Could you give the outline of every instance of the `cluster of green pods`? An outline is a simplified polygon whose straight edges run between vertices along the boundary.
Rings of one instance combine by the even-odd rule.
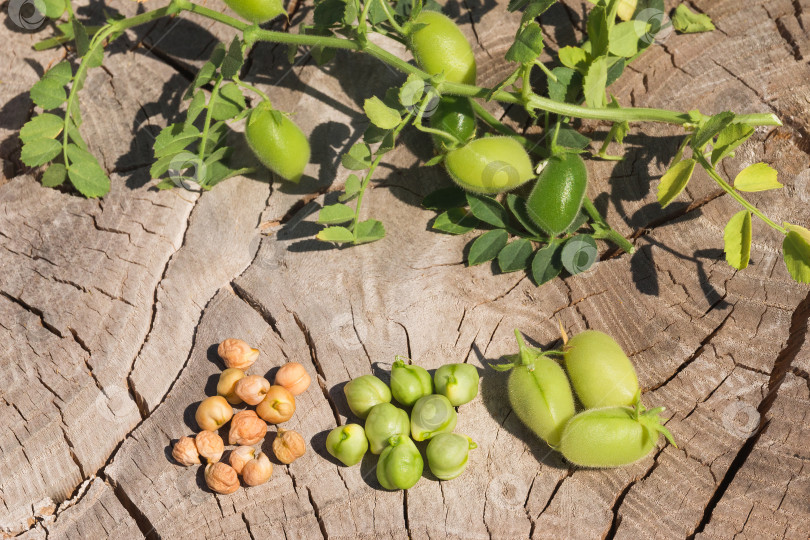
[[[392,366],[390,386],[374,375],[365,375],[352,380],[343,388],[349,408],[358,417],[365,420],[365,426],[350,424],[336,427],[327,435],[326,446],[328,452],[347,466],[358,464],[368,451],[379,456],[376,471],[378,482],[386,489],[409,489],[422,477],[424,466],[423,452],[432,473],[441,480],[449,480],[461,474],[466,468],[469,450],[478,447],[470,438],[453,432],[458,421],[456,407],[469,402],[477,396],[479,384],[478,370],[469,364],[449,364],[439,367],[433,376],[422,367],[406,363],[404,358],[398,357]],[[421,451],[415,442],[429,441]],[[394,405],[391,398],[404,408]],[[405,408],[411,408],[409,415]]]
[[[492,366],[499,370],[511,370],[507,385],[508,396],[514,412],[523,423],[550,446],[559,450],[568,461],[579,466],[599,468],[616,467],[630,464],[648,455],[656,445],[659,434],[663,434],[671,443],[675,444],[660,415],[664,408],[646,410],[641,403],[638,379],[634,367],[619,345],[607,334],[592,330],[582,332],[567,340],[562,351],[543,351],[526,345],[520,332],[515,330],[520,352],[507,358],[511,363]],[[577,414],[575,395],[585,409]],[[550,356],[562,355],[563,365]]]

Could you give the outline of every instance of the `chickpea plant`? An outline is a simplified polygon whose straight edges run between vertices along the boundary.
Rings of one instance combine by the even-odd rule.
[[[68,182],[85,197],[102,197],[110,190],[110,180],[82,137],[78,95],[90,69],[103,65],[105,46],[131,28],[190,11],[241,31],[229,44],[219,44],[187,90],[185,119],[164,128],[155,140],[151,174],[160,190],[179,186],[207,190],[229,177],[250,173],[252,169],[232,160],[232,125],[245,120],[245,139],[261,163],[285,181],[298,183],[310,158],[309,140],[289,115],[274,108],[268,94],[242,79],[245,54],[260,40],[288,45],[291,62],[304,46],[319,65],[331,61],[339,49],[368,54],[404,74],[402,86],[365,100],[364,111],[370,122],[362,141],[349,148],[340,160],[349,173],[338,202],[320,209],[318,240],[339,244],[356,245],[380,240],[386,233],[383,223],[375,218],[361,219],[362,204],[375,171],[408,125],[433,137],[437,153],[426,165],[443,163],[458,188],[441,190],[425,198],[424,206],[440,212],[431,227],[443,233],[460,234],[486,229],[472,244],[467,260],[470,265],[496,260],[503,272],[527,270],[538,285],[564,272],[575,274],[590,268],[596,257],[596,240],[607,240],[630,253],[634,246],[605,221],[586,194],[587,172],[581,157],[592,142],[571,126],[574,119],[593,119],[612,122],[603,144],[589,158],[622,159],[606,153],[610,142],[622,143],[633,122],[660,122],[683,126],[685,136],[674,160],[658,184],[657,197],[664,208],[681,194],[698,166],[744,208],[730,219],[724,230],[726,260],[735,268],[744,269],[750,261],[753,216],[784,235],[783,253],[788,271],[799,282],[810,283],[810,231],[798,225],[774,221],[745,198],[743,194],[781,188],[776,171],[762,162],[749,166],[731,182],[720,175],[718,165],[753,134],[756,126],[780,126],[780,120],[773,114],[736,114],[729,111],[710,116],[695,110],[682,112],[659,109],[622,107],[606,90],[662,29],[664,0],[591,0],[583,42],[551,51],[551,63],[538,60],[546,49],[539,19],[557,0],[511,0],[507,9],[524,12],[505,60],[514,67],[508,77],[491,87],[477,86],[475,54],[462,33],[433,0],[316,0],[312,24],[298,26],[298,33],[267,30],[257,26],[285,13],[281,0],[225,0],[248,23],[187,0],[170,0],[166,6],[128,18],[111,19],[99,27],[84,26],[68,0],[41,0],[46,15],[57,20],[58,35],[36,44],[37,51],[69,44],[70,56],[47,71],[29,92],[39,112],[21,129],[22,161],[30,167],[45,166],[41,183],[52,188]],[[490,100],[522,107],[544,134],[537,140],[516,133],[487,112],[480,102]],[[675,30],[686,33],[714,30],[712,20],[680,4],[672,15]],[[405,45],[414,54],[415,66],[368,39],[373,32]],[[510,191],[533,182],[528,197]],[[438,99],[437,114],[426,124],[429,109]]]

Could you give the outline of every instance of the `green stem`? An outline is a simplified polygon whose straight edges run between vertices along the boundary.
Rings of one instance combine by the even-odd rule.
[[[425,111],[432,98],[433,99],[437,97],[434,93],[427,92],[420,104],[419,109],[413,124],[418,130],[441,137],[455,145],[460,145],[462,141],[453,135],[444,131],[428,127],[422,124],[422,120]]]
[[[632,243],[617,231],[610,226],[592,202],[589,197],[585,196],[582,207],[592,220],[598,225],[600,230],[598,230],[594,237],[611,241],[624,251],[630,254],[635,253],[635,248]]]
[[[219,91],[222,80],[222,76],[219,76],[214,84],[208,104],[201,139],[198,155],[200,166],[204,161],[205,152],[209,129],[212,117],[212,114]],[[204,180],[202,181],[198,181],[198,184],[202,185]]]
[[[527,151],[533,152],[545,158],[545,153],[540,150],[537,144],[518,134],[512,129],[501,122],[485,109],[478,100],[471,100],[472,106],[475,114],[496,131],[502,134],[512,137],[527,149]]]
[[[268,95],[262,91],[258,88],[252,85],[241,80],[238,76],[234,76],[233,80],[236,84],[253,92],[260,96],[263,100],[271,104],[272,103]]]
[[[717,184],[733,198],[739,202],[742,206],[758,217],[769,226],[783,234],[787,234],[788,230],[774,222],[747,200],[735,189],[722,178],[713,166],[708,162],[703,154],[699,152],[695,152],[693,157],[696,159]]]
[[[405,35],[404,29],[396,22],[393,14],[390,10],[390,6],[387,0],[378,0],[384,10],[389,22],[396,31],[401,35]],[[374,1],[376,0],[369,0],[369,4]]]

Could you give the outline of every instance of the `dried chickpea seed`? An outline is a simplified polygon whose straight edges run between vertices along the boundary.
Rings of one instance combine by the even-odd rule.
[[[265,378],[257,375],[250,375],[237,380],[234,386],[234,391],[237,396],[246,403],[254,406],[259,404],[264,398],[271,385]]]
[[[265,483],[271,476],[273,467],[268,457],[263,453],[259,453],[256,457],[245,464],[242,470],[242,477],[246,484],[250,486],[256,486]]]
[[[228,368],[234,368],[246,370],[257,360],[260,350],[252,348],[245,342],[239,339],[229,338],[220,343],[218,347],[218,353]]]
[[[189,466],[201,463],[199,453],[195,444],[195,440],[187,436],[182,436],[174,445],[172,451],[172,455],[175,460],[182,465]]]
[[[241,369],[233,368],[226,368],[220,375],[217,386],[217,394],[226,398],[227,401],[233,405],[238,405],[242,403],[242,399],[235,393],[235,386],[238,381],[245,377],[245,373]]]
[[[293,416],[295,409],[295,398],[288,390],[281,386],[275,385],[270,387],[262,402],[256,408],[256,413],[263,419],[272,424],[276,424],[288,421]]]
[[[211,490],[221,494],[229,494],[235,492],[240,486],[236,471],[229,465],[222,462],[216,462],[206,466],[204,475],[206,483]]]
[[[243,469],[244,465],[255,457],[255,449],[250,446],[239,446],[230,453],[229,460],[231,466],[235,469],[238,474],[241,474]]]
[[[275,455],[279,461],[285,464],[289,464],[305,454],[306,450],[306,445],[302,436],[294,431],[279,429],[276,438],[274,439],[272,447]]]
[[[233,415],[233,408],[223,396],[213,396],[205,399],[200,403],[194,416],[201,430],[216,431],[230,420]]]
[[[276,374],[275,379],[275,384],[284,387],[294,395],[299,395],[307,389],[311,382],[311,378],[304,367],[300,363],[294,362],[289,362],[281,367]]]
[[[204,430],[197,434],[195,438],[195,443],[200,456],[206,459],[208,463],[218,462],[224,453],[224,443],[221,437],[216,432]]]
[[[267,430],[267,424],[252,410],[245,410],[237,413],[232,419],[229,434],[229,443],[233,445],[251,445],[256,444],[265,438]]]

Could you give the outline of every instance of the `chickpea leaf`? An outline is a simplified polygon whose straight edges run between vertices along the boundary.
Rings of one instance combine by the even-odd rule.
[[[422,202],[422,207],[433,210],[447,210],[451,208],[466,206],[467,203],[466,194],[460,187],[453,186],[446,188],[441,188],[431,193],[424,198]]]
[[[506,53],[505,58],[509,61],[524,64],[532,62],[543,52],[543,38],[541,26],[536,22],[531,22],[519,30],[514,42]]]
[[[746,124],[730,124],[723,129],[718,135],[712,152],[711,159],[712,165],[716,165],[723,158],[733,153],[734,150],[748,139],[754,132],[754,128]]]
[[[695,159],[687,159],[678,162],[667,171],[662,177],[659,184],[657,194],[658,200],[662,207],[668,206],[685,188],[692,176],[696,163]]]
[[[609,46],[609,52],[614,55],[622,57],[630,58],[634,56],[638,53],[640,36],[645,36],[647,29],[647,22],[642,20],[634,20],[617,24],[611,28]]]
[[[67,168],[69,179],[76,189],[86,197],[91,198],[99,197],[108,194],[110,187],[110,181],[105,172],[101,167],[96,158],[89,152],[81,148],[74,144],[68,144],[67,149],[68,160],[70,164]]]
[[[367,143],[356,143],[351,147],[349,151],[342,156],[341,161],[345,168],[351,170],[363,170],[369,168],[371,164],[371,157],[372,153]]]
[[[587,271],[597,259],[598,253],[596,242],[591,235],[580,234],[572,237],[566,241],[562,248],[560,256],[563,266],[572,276]]]
[[[578,103],[582,88],[582,75],[574,69],[560,66],[553,69],[552,72],[558,80],[548,80],[548,94],[551,99],[559,102],[572,103]]]
[[[786,223],[785,226],[789,230],[783,242],[783,256],[788,270],[793,279],[802,283],[810,283],[810,230],[799,226]]]
[[[477,265],[494,259],[506,245],[509,236],[505,229],[494,229],[483,234],[474,240],[470,248],[467,260],[469,266]]]
[[[606,101],[605,90],[607,83],[607,57],[601,56],[593,60],[583,78],[583,89],[586,103],[589,107],[596,108],[604,108]]]
[[[33,4],[36,10],[52,19],[57,19],[63,14],[66,8],[65,0],[34,0]]]
[[[736,116],[734,113],[726,111],[715,115],[711,117],[702,124],[695,133],[691,144],[692,148],[698,151],[702,151],[703,147],[730,124]]]
[[[89,38],[84,25],[73,16],[71,19],[76,47],[76,52],[77,56],[82,57],[86,54],[89,49]]]
[[[547,235],[530,219],[528,212],[525,199],[509,192],[506,199],[507,204],[512,214],[529,234],[540,237],[544,237]]]
[[[56,138],[62,131],[64,127],[64,120],[56,115],[47,113],[44,113],[34,117],[21,128],[19,136],[22,143],[28,143],[42,138],[52,139]]]
[[[537,0],[530,2],[524,11],[521,22],[522,25],[534,20],[556,3],[556,0]],[[527,3],[522,0],[510,0],[509,11],[515,11]],[[521,3],[521,6],[511,10],[513,4]]]
[[[60,154],[63,148],[61,143],[57,140],[46,138],[40,138],[28,142],[23,145],[20,158],[23,163],[30,167],[36,167],[44,164],[50,161]]]
[[[480,222],[464,208],[452,208],[437,216],[431,228],[450,234],[463,234],[473,230]]]
[[[501,271],[507,273],[522,270],[529,266],[529,261],[533,253],[533,248],[530,240],[524,238],[520,238],[508,244],[502,249],[498,255],[498,261]]]
[[[737,269],[741,270],[747,267],[750,259],[750,255],[752,236],[752,232],[751,213],[747,210],[742,210],[733,216],[727,224],[724,230],[724,250],[728,264]]]
[[[777,180],[777,171],[765,163],[755,163],[742,170],[736,177],[734,181],[734,187],[738,190],[748,192],[752,192],[765,191],[780,188],[784,186]]]
[[[563,147],[579,150],[583,149],[589,145],[592,140],[578,132],[568,124],[561,124],[557,139],[557,145]]]
[[[376,96],[365,100],[364,105],[364,110],[370,121],[378,127],[384,130],[390,130],[400,125],[401,119],[399,112],[387,106]]]
[[[561,272],[563,268],[561,257],[561,253],[563,244],[557,241],[552,241],[549,245],[537,250],[532,261],[531,271],[531,275],[536,285],[539,286],[558,276]]]
[[[425,89],[425,81],[411,73],[398,91],[397,96],[398,101],[403,107],[410,108],[416,107],[423,97]]]
[[[358,223],[355,225],[355,243],[358,244],[374,242],[385,237],[386,232],[383,223],[374,219],[369,219]]]
[[[349,201],[355,198],[359,193],[361,189],[361,181],[357,175],[352,173],[350,174],[345,183],[344,189],[344,193],[339,198],[339,202],[344,202]]]
[[[334,225],[347,222],[353,220],[355,216],[354,210],[345,204],[334,204],[332,205],[324,206],[321,210],[318,217],[317,222],[321,224]]]
[[[467,193],[466,196],[471,212],[475,217],[484,222],[499,228],[505,228],[508,220],[508,215],[504,207],[493,198],[478,194],[471,193]]]
[[[709,16],[691,11],[688,6],[684,4],[679,4],[672,17],[672,24],[677,31],[683,33],[695,33],[706,32],[716,30]]]
[[[232,79],[240,73],[244,60],[241,41],[238,36],[235,35],[222,62],[220,69],[222,76],[227,79]]]
[[[324,228],[315,235],[318,240],[329,242],[343,243],[354,242],[354,235],[348,228],[337,226]]]
[[[71,66],[67,60],[59,63],[44,74],[42,78],[33,85],[30,91],[30,96],[33,102],[45,110],[55,109],[67,100],[67,94],[64,87],[69,83],[73,75]]]
[[[587,53],[582,48],[570,46],[566,46],[558,49],[558,57],[563,66],[581,72],[586,70],[587,64]]]
[[[61,185],[65,180],[67,176],[67,170],[64,164],[60,163],[52,163],[43,174],[41,182],[44,187],[55,187]]]
[[[153,144],[154,155],[156,159],[166,156],[176,154],[198,139],[201,135],[200,131],[193,125],[186,123],[176,123],[163,128],[156,138]]]
[[[608,53],[609,39],[609,34],[613,21],[609,20],[606,6],[604,1],[600,0],[588,15],[587,24],[588,37],[591,44],[591,56],[594,58],[602,57]]]
[[[213,103],[211,114],[213,119],[218,120],[223,120],[230,119],[235,117],[246,108],[246,102],[241,90],[235,83],[228,83],[220,87],[217,99]]]

